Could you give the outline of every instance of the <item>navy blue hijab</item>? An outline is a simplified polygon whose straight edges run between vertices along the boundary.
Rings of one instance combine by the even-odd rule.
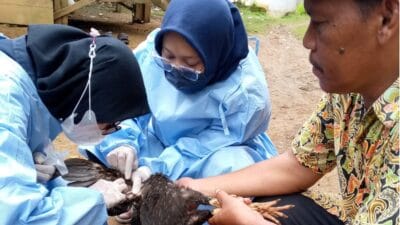
[[[204,75],[208,81],[205,84],[201,83],[194,83],[194,85],[201,85],[204,87],[199,87],[195,86],[194,89],[202,89],[206,86],[227,79],[237,67],[240,61],[248,55],[248,48],[247,35],[238,9],[232,3],[227,0],[172,0],[169,4],[161,26],[161,30],[157,35],[155,41],[155,47],[157,52],[161,55],[163,38],[164,34],[172,31],[182,35],[191,46],[196,50],[203,62],[205,67]]]
[[[27,35],[14,39],[6,39],[0,40],[0,49],[16,61],[21,64],[31,77],[37,89],[39,96],[50,112],[55,118],[63,120],[71,114],[81,95],[87,82],[90,62],[88,53],[92,38],[88,33],[74,27],[61,25],[29,25]],[[114,38],[99,35],[96,39],[96,57],[93,62],[92,91],[92,108],[99,123],[112,123],[139,116],[149,112],[147,98],[141,73],[138,63],[131,50],[122,42]],[[77,118],[78,122],[88,108],[88,93],[86,93],[77,109]]]
[[[56,25],[30,25],[28,29],[26,47],[31,57],[36,74],[34,81],[39,95],[51,113],[57,118],[65,119],[71,113],[73,108],[78,101],[87,82],[90,62],[88,55],[89,46],[93,38],[87,33],[79,29],[70,26]],[[112,123],[139,116],[149,112],[147,98],[141,73],[138,63],[131,50],[122,42],[114,38],[106,36],[98,36],[96,40],[96,57],[93,62],[92,90],[92,108],[95,113],[99,123]],[[78,121],[88,108],[88,93],[86,93],[77,109]]]

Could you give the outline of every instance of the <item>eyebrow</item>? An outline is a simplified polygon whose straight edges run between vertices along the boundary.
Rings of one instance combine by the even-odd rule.
[[[173,52],[167,48],[164,46],[163,45],[163,50],[165,50],[169,53],[171,54]]]
[[[189,59],[195,59],[200,58],[194,55],[190,55],[192,56],[182,56],[182,58],[187,59],[191,60]],[[164,49],[170,54],[176,55],[172,52],[174,51],[169,50],[167,47],[163,46],[163,50]]]

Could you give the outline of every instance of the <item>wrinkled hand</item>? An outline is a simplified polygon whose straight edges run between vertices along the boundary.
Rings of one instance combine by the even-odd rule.
[[[120,178],[112,182],[101,179],[89,187],[90,188],[99,191],[103,195],[105,203],[107,208],[111,208],[122,202],[127,199],[125,194],[124,194],[128,189],[128,187],[125,182],[122,178]]]
[[[45,183],[47,182],[53,177],[56,170],[55,166],[53,165],[45,165],[44,163],[46,159],[46,155],[44,153],[40,152],[35,152],[33,156],[34,156],[35,167],[37,174],[37,181],[41,183]]]
[[[137,194],[139,193],[143,183],[145,181],[150,177],[152,172],[150,168],[146,166],[141,166],[133,172],[132,177],[132,192],[133,194]]]
[[[218,191],[216,196],[222,208],[208,221],[210,225],[249,225],[247,224],[256,225],[274,225],[274,224],[265,220],[262,215],[255,211],[250,208],[247,204],[249,203],[248,200],[240,198],[236,198],[227,194],[226,192],[222,191]]]
[[[138,167],[138,163],[136,155],[137,150],[132,147],[128,146],[120,146],[118,147],[107,154],[106,158],[111,167],[118,169],[124,175],[127,180],[131,179],[132,173],[132,171],[136,169]]]

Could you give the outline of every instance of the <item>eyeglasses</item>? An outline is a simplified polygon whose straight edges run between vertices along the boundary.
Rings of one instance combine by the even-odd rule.
[[[167,59],[158,55],[159,54],[154,53],[153,56],[156,63],[159,67],[168,72],[176,71],[180,75],[185,78],[191,81],[196,81],[199,79],[199,75],[203,72],[187,67],[178,65],[176,65],[172,63]]]
[[[116,123],[108,124],[101,129],[102,133],[102,135],[107,135],[115,132],[121,129],[121,126],[119,126],[120,122],[114,122]]]

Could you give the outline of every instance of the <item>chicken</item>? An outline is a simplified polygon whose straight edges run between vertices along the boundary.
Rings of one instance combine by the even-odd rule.
[[[217,213],[218,209],[212,211],[207,209],[199,210],[198,207],[204,204],[204,208],[219,208],[219,204],[216,199],[205,196],[199,192],[183,187],[179,187],[162,174],[154,174],[144,182],[139,195],[127,193],[128,199],[117,206],[107,210],[110,216],[117,215],[132,209],[134,215],[131,224],[136,225],[200,225],[207,221],[212,215],[212,213]],[[72,158],[65,161],[69,172],[62,177],[69,182],[69,186],[82,187],[88,187],[101,179],[112,181],[124,177],[118,170],[107,168],[101,165],[88,160],[76,158]],[[293,207],[289,205],[281,207],[275,207],[276,201],[263,203],[252,203],[248,206],[261,213],[267,219],[279,224],[277,217],[286,217],[281,211]],[[132,185],[131,180],[126,180],[127,185]]]
[[[208,205],[210,199],[199,192],[189,189],[179,187],[164,176],[160,174],[155,174],[144,182],[139,195],[128,194],[130,198],[117,206],[108,210],[108,214],[111,216],[125,212],[132,208],[134,213],[132,224],[139,225],[198,225],[202,224],[212,216],[210,210],[196,210],[200,204]],[[65,161],[69,172],[62,177],[69,182],[69,186],[80,187],[87,187],[93,184],[99,179],[103,179],[111,181],[124,177],[118,170],[106,168],[99,164],[84,159],[72,158]],[[127,185],[131,185],[131,180],[126,180]]]

